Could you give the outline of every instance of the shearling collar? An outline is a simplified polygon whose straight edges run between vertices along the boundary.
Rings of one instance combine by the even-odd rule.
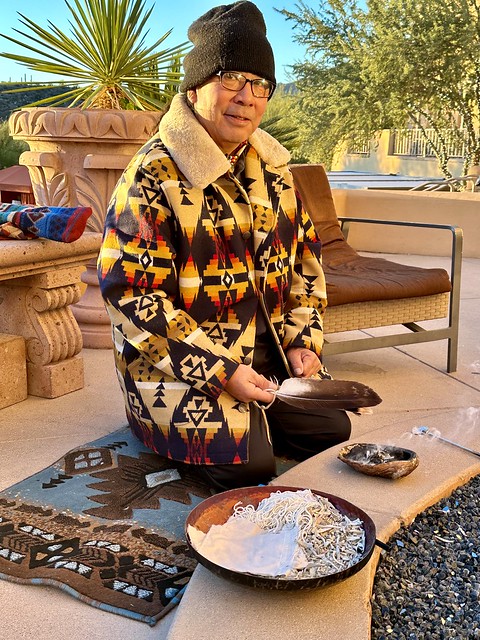
[[[159,136],[171,155],[180,170],[194,187],[203,189],[231,169],[230,162],[207,132],[198,121],[186,102],[185,94],[179,94],[174,97],[169,110],[161,120],[159,130]],[[290,159],[290,152],[265,131],[257,129],[248,140],[265,162],[276,167],[282,166],[288,163]]]

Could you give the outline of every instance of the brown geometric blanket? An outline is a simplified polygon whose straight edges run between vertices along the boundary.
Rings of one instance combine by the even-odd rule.
[[[0,578],[23,583],[54,585],[96,607],[153,625],[177,604],[197,562],[189,556],[184,537],[185,518],[192,508],[213,492],[186,469],[178,469],[144,447],[131,433],[128,427],[109,435],[71,451],[51,466],[0,493]]]

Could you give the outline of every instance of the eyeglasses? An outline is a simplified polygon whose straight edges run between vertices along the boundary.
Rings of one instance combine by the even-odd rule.
[[[237,92],[241,91],[245,87],[246,83],[250,83],[252,92],[253,95],[258,98],[270,98],[273,94],[276,84],[266,79],[260,78],[251,80],[246,78],[243,74],[237,72],[225,71],[220,71],[216,74],[220,79],[221,84],[225,89]]]

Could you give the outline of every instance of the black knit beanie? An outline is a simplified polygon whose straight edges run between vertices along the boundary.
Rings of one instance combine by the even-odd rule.
[[[242,1],[231,4],[214,7],[192,23],[188,30],[188,37],[194,46],[184,58],[184,78],[180,88],[182,92],[199,86],[220,70],[226,70],[252,73],[275,83],[275,68],[272,48],[266,37],[266,25],[262,14],[254,3],[247,1]]]

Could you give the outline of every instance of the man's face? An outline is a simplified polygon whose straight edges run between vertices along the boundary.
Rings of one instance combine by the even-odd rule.
[[[258,127],[267,105],[267,98],[256,98],[252,92],[251,84],[247,82],[241,91],[233,91],[223,87],[218,76],[215,76],[203,85],[187,92],[187,96],[193,105],[197,118],[223,152],[227,154],[232,152],[239,144],[248,138]],[[242,74],[248,79],[255,79],[260,77],[243,71]]]

